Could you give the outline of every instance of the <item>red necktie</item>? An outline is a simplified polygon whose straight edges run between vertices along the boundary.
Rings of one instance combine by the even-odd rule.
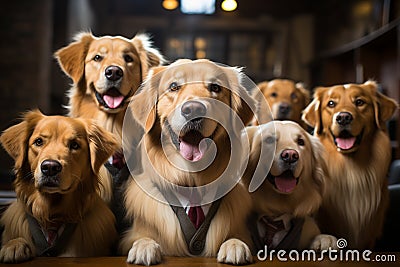
[[[120,169],[122,169],[123,168],[125,164],[124,155],[120,152],[116,152],[112,157],[112,165],[117,168]]]
[[[196,206],[192,207],[192,205],[189,210],[188,215],[189,217],[196,229],[198,229],[204,221],[205,217],[204,213],[201,207],[202,206]]]

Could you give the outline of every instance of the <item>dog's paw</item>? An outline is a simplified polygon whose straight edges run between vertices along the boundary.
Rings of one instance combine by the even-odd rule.
[[[319,251],[326,250],[330,248],[333,249],[337,249],[337,239],[335,236],[323,234],[319,234],[321,235],[317,235],[312,242],[310,248],[314,250]]]
[[[129,263],[143,265],[147,266],[160,263],[162,259],[161,247],[157,242],[152,239],[148,238],[137,239],[133,244],[132,247],[129,251],[127,259],[128,264]]]
[[[0,262],[7,263],[16,263],[26,261],[34,257],[34,254],[32,249],[28,243],[25,239],[20,237],[20,238],[13,239],[9,241],[1,248],[0,253]]]
[[[218,262],[231,264],[238,265],[248,264],[252,262],[253,260],[250,249],[249,248],[244,242],[238,239],[233,238],[224,242],[221,246],[218,253],[217,258]]]

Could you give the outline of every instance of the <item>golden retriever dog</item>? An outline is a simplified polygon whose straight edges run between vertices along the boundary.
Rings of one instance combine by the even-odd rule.
[[[58,50],[55,55],[62,69],[73,81],[73,85],[68,94],[69,100],[69,116],[94,119],[107,130],[115,134],[121,144],[122,126],[123,120],[129,99],[137,90],[151,67],[160,65],[164,60],[162,55],[152,47],[149,37],[144,34],[138,34],[132,40],[119,36],[110,36],[96,37],[89,33],[80,33],[75,37],[75,41],[65,47]],[[102,181],[104,186],[101,192],[103,199],[109,201],[112,196],[112,182],[108,177],[106,170],[102,167]],[[124,166],[124,160],[121,152],[115,154],[112,161],[114,166],[120,169]]]
[[[253,90],[253,97],[259,104],[255,124],[256,125],[268,122],[272,120],[289,120],[294,121],[304,127],[305,125],[301,118],[302,110],[309,104],[310,98],[309,91],[305,89],[302,83],[295,83],[294,81],[287,79],[273,79],[275,80],[261,82],[257,85],[259,90]],[[264,101],[260,101],[264,97],[269,107],[264,107]],[[272,115],[272,118],[269,116]]]
[[[327,176],[327,167],[323,159],[324,149],[318,138],[309,134],[297,123],[290,121],[275,121],[257,126],[247,127],[242,136],[245,140],[249,140],[250,150],[248,165],[242,182],[249,188],[254,209],[254,214],[249,221],[249,226],[253,231],[253,238],[256,248],[260,250],[266,246],[271,249],[305,249],[312,248],[318,250],[328,249],[330,247],[336,247],[336,238],[328,235],[321,235],[318,226],[311,216],[318,210],[322,202]]]
[[[244,188],[239,185],[240,176],[236,174],[240,164],[240,132],[253,116],[254,101],[241,84],[241,80],[244,75],[236,68],[221,66],[207,60],[195,60],[181,59],[166,67],[157,67],[152,69],[141,91],[132,98],[132,114],[143,126],[145,131],[141,145],[143,173],[134,176],[127,187],[125,201],[128,216],[135,219],[131,229],[127,231],[120,244],[121,253],[128,255],[127,263],[143,264],[147,265],[161,263],[162,255],[173,256],[193,256],[216,257],[219,262],[235,264],[245,264],[252,261],[251,251],[247,244],[251,241],[250,234],[246,228],[246,219],[250,206],[250,199]]]
[[[98,172],[100,167],[117,148],[117,142],[113,136],[89,120],[77,119],[59,116],[45,116],[38,111],[31,111],[26,114],[22,122],[5,130],[0,139],[3,146],[15,161],[16,179],[14,183],[17,200],[10,205],[3,215],[0,221],[4,229],[2,236],[2,247],[0,251],[0,261],[6,263],[13,263],[25,261],[37,256],[52,256],[81,257],[109,255],[117,237],[114,215],[99,196],[96,191],[99,186]]]
[[[385,124],[397,109],[397,103],[377,91],[377,84],[372,81],[368,81],[363,84],[347,84],[316,88],[314,95],[314,99],[304,112],[303,118],[310,126],[314,127],[314,135],[319,138],[327,151],[326,157],[330,179],[318,220],[322,230],[338,237],[346,239],[350,248],[372,248],[376,239],[380,236],[388,201],[387,174],[391,158],[391,147]]]

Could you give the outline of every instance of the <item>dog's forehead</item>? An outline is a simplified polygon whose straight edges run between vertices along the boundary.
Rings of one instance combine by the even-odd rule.
[[[170,65],[167,69],[162,72],[161,82],[168,80],[172,80],[183,83],[209,82],[219,83],[221,86],[228,87],[228,79],[226,69],[215,64],[211,62],[205,61],[198,62],[194,61],[190,62],[184,61],[178,64],[174,64]]]
[[[32,135],[44,135],[49,137],[56,136],[64,136],[68,137],[77,136],[83,136],[86,132],[85,128],[83,124],[70,118],[63,117],[59,116],[54,116],[50,117],[46,117],[39,121],[34,130]]]
[[[286,140],[294,140],[298,138],[299,137],[305,136],[305,133],[303,129],[297,123],[290,121],[276,121],[275,124],[277,134],[279,137],[279,139]]]
[[[281,92],[291,92],[296,91],[295,83],[289,80],[274,80],[270,82],[269,81],[268,86],[269,90],[275,90]]]
[[[103,37],[98,39],[97,39],[91,43],[89,49],[89,53],[92,52],[97,51],[101,53],[106,53],[112,51],[119,51],[123,52],[131,51],[136,52],[135,46],[129,40],[119,37]]]
[[[331,98],[339,98],[343,96],[353,97],[360,96],[366,96],[369,94],[368,93],[364,88],[359,85],[355,84],[347,84],[343,85],[340,85],[331,87],[327,92],[327,96]]]

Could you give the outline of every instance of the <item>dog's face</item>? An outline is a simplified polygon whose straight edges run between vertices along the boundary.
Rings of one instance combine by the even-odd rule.
[[[77,41],[64,48],[56,52],[56,56],[64,72],[72,78],[77,87],[86,89],[82,94],[90,95],[99,108],[110,113],[118,113],[126,107],[128,98],[134,94],[150,67],[159,65],[163,59],[161,55],[158,51],[150,47],[150,43],[147,36],[143,35],[138,35],[131,40],[121,37],[106,36],[98,38],[86,33],[77,36]]]
[[[258,86],[268,103],[270,107],[274,120],[290,120],[300,122],[301,111],[305,108],[309,101],[309,94],[307,90],[303,88],[302,83],[295,83],[290,80],[280,79],[276,79],[271,81],[258,84]]]
[[[377,92],[377,85],[373,82],[367,82],[363,84],[356,84],[338,85],[330,87],[318,88],[315,92],[315,96],[313,101],[304,113],[303,119],[312,126],[316,128],[316,133],[322,137],[337,149],[340,153],[351,153],[357,151],[360,146],[367,143],[370,137],[377,128],[385,128],[384,123],[391,117],[397,106],[394,101]]]
[[[86,193],[95,191],[98,186],[97,174],[101,166],[117,147],[116,141],[112,135],[95,125],[90,121],[58,116],[44,116],[39,111],[26,113],[23,122],[8,129],[1,135],[1,143],[10,155],[14,158],[17,177],[15,182],[17,194],[32,195],[37,191],[40,195],[53,194],[60,194],[65,195],[78,190]]]
[[[220,140],[227,137],[227,133],[230,129],[225,129],[221,124],[227,125],[234,131],[240,131],[233,126],[242,123],[242,128],[252,117],[251,108],[254,104],[251,98],[240,85],[240,73],[236,68],[223,67],[207,60],[180,60],[167,67],[154,68],[150,73],[148,81],[144,86],[142,91],[131,100],[141,106],[133,110],[135,117],[139,119],[145,127],[147,132],[159,127],[164,136],[167,136],[167,141],[181,157],[188,161],[193,162],[200,161],[208,149],[210,142],[206,139],[210,139],[219,144]],[[234,112],[242,122],[237,122],[230,111]],[[141,112],[140,109],[147,109],[143,105],[147,107],[148,112]],[[160,121],[157,126],[155,121]]]
[[[322,145],[317,138],[310,135],[297,123],[289,121],[275,121],[257,126],[256,134],[252,138],[252,146],[250,164],[254,164],[251,160],[256,160],[259,164],[257,168],[269,168],[266,162],[270,162],[271,152],[275,151],[273,155],[271,168],[260,172],[257,170],[253,173],[260,173],[264,174],[268,173],[266,178],[258,190],[254,192],[254,198],[265,211],[269,210],[274,212],[281,213],[289,212],[298,215],[305,215],[317,209],[321,203],[327,171],[326,165],[323,158],[324,151]],[[261,150],[267,153],[261,153],[254,157],[254,151],[259,151]]]

